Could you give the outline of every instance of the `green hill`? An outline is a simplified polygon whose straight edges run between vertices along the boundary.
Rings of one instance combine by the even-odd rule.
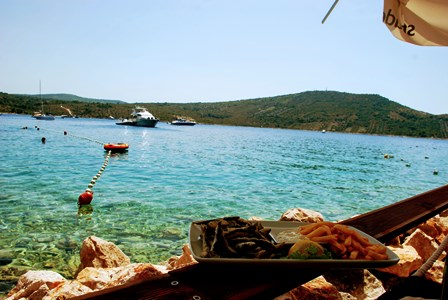
[[[98,99],[90,98],[86,98],[70,94],[66,94],[62,93],[60,94],[52,94],[32,95],[20,95],[22,96],[41,97],[47,99],[52,99],[62,101],[74,101],[87,102],[108,103],[116,103],[114,104],[122,103],[126,103],[125,101],[117,100]]]
[[[389,135],[395,135],[421,137],[448,138],[448,115],[433,115],[428,113],[417,111],[378,95],[366,94],[355,94],[332,91],[311,91],[295,94],[255,99],[209,103],[137,103],[146,108],[162,121],[169,121],[179,115],[195,119],[199,123],[245,126],[327,131]],[[106,118],[110,116],[117,118],[126,118],[136,104],[122,103],[73,101],[44,97],[45,112],[57,115],[67,114],[61,107],[61,103],[75,114],[81,117],[89,117]],[[36,97],[0,93],[0,111],[26,114],[30,114],[34,111],[39,110],[40,102]]]

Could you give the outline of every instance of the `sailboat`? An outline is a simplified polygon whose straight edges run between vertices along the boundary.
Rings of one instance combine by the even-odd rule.
[[[39,81],[39,92],[41,104],[41,111],[39,112],[35,112],[33,115],[34,118],[38,120],[55,120],[55,117],[49,114],[50,115],[47,115],[44,113],[43,104],[41,93],[41,81]]]

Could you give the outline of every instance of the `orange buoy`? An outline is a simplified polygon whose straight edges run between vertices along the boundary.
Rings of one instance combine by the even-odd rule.
[[[120,143],[114,144],[110,143],[108,144],[104,144],[104,150],[114,152],[114,153],[121,152],[121,153],[127,151],[129,147],[130,146],[126,143]]]
[[[78,205],[85,205],[90,204],[93,199],[93,193],[91,192],[86,191],[79,196],[78,201]]]

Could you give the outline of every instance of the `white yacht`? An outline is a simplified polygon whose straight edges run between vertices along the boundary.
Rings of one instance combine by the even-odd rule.
[[[158,118],[157,118],[148,111],[143,107],[138,106],[133,109],[133,110],[130,117],[127,119],[123,119],[122,122],[116,123],[118,125],[139,126],[140,127],[155,127],[159,120]]]

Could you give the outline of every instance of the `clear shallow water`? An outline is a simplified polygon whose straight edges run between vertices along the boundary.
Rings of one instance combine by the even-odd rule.
[[[2,115],[0,119],[0,139],[2,147],[0,166],[0,258],[11,258],[12,263],[0,267],[4,275],[9,267],[28,267],[34,269],[52,269],[70,279],[79,263],[79,249],[83,240],[89,236],[94,235],[117,244],[135,262],[147,262],[158,263],[181,253],[181,246],[187,242],[189,224],[194,220],[236,215],[246,218],[254,216],[269,220],[278,220],[282,214],[290,208],[301,207],[321,212],[327,220],[338,221],[447,184],[448,169],[448,141],[440,140],[289,130],[203,125],[181,128],[159,122],[156,128],[145,128],[117,126],[113,120],[88,119],[57,119],[53,121],[39,121],[27,116]],[[92,214],[78,216],[77,199],[103,165],[106,154],[101,144],[123,142],[131,144],[128,153],[112,156],[106,169],[93,188],[94,194]],[[395,156],[390,159],[384,159],[385,152]],[[45,136],[47,143],[41,144],[41,138]],[[439,175],[432,174],[434,169],[439,169]]]

